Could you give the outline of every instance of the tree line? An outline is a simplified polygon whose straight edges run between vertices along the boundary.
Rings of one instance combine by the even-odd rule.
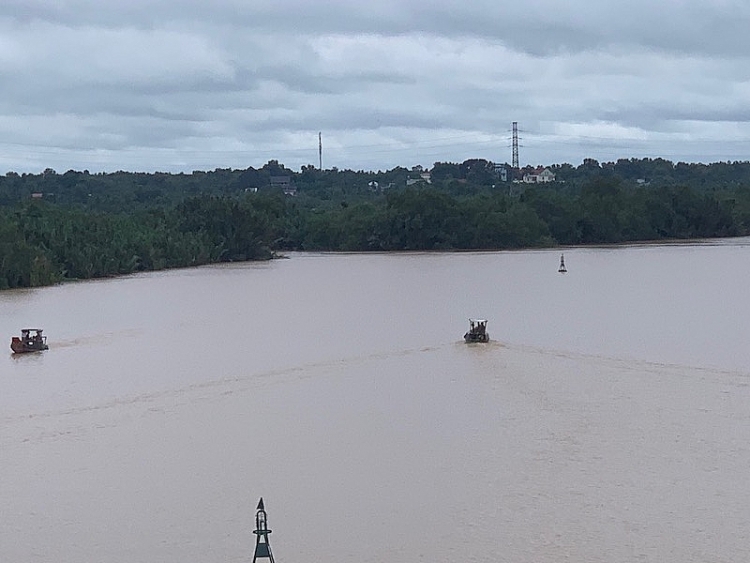
[[[697,167],[682,183],[664,175],[671,168],[675,175],[687,173],[678,165],[656,160],[620,161],[608,167],[587,159],[580,167],[553,166],[560,182],[532,185],[500,181],[494,164],[475,158],[460,164],[435,163],[429,184],[422,180],[422,168],[398,168],[384,172],[318,170],[309,165],[296,174],[273,160],[259,170],[221,170],[183,174],[45,172],[39,175],[8,174],[0,179],[0,289],[41,286],[68,280],[102,277],[227,261],[264,260],[290,250],[362,251],[499,249],[735,236],[750,234],[750,166],[746,163],[720,164],[718,179],[707,178],[704,164]],[[286,176],[296,195],[271,187],[270,176]],[[658,180],[656,169],[665,172]]]

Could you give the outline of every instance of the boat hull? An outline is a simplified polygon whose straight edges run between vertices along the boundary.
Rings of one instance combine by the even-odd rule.
[[[18,337],[13,337],[10,346],[12,351],[17,354],[39,352],[49,349],[49,346],[44,342],[25,341]]]
[[[469,343],[473,343],[477,342],[480,343],[484,343],[489,342],[490,338],[488,333],[480,334],[474,334],[467,332],[464,336],[465,342]]]

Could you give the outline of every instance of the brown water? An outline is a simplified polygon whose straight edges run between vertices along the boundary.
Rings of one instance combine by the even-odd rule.
[[[48,353],[0,359],[0,562],[190,563],[251,561],[257,497],[264,496],[278,562],[439,562],[451,560],[518,563],[587,562],[742,562],[750,560],[750,352],[746,326],[750,315],[750,240],[740,239],[721,243],[565,250],[568,274],[558,275],[559,251],[454,254],[350,255],[293,254],[289,260],[177,271],[0,294],[0,331],[8,340],[24,326],[41,326],[50,337]],[[492,344],[467,346],[461,339],[469,316],[488,317]]]

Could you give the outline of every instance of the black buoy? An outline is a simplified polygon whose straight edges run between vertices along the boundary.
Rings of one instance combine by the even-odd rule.
[[[567,271],[564,260],[564,255],[562,254],[561,253],[560,264],[558,271],[560,273],[566,273]]]
[[[257,507],[256,518],[256,530],[252,533],[256,534],[256,545],[253,559],[253,563],[260,559],[264,558],[268,559],[270,563],[274,563],[274,559],[272,554],[268,536],[272,532],[267,527],[267,515],[264,507],[264,503],[261,497]]]

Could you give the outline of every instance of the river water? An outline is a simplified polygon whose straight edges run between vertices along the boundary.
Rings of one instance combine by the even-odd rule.
[[[560,251],[411,254],[293,254],[284,260],[153,273],[32,290],[0,292],[0,331],[8,340],[23,327],[43,327],[51,349],[41,354],[0,357],[0,562],[192,563],[252,561],[255,504],[264,496],[274,554],[279,563],[400,561],[405,563],[461,561],[524,563],[581,562],[736,563],[750,560],[750,349],[746,324],[750,316],[750,239],[687,244],[564,249],[568,274],[557,274]],[[461,340],[471,315],[488,318],[492,343],[467,345]]]

